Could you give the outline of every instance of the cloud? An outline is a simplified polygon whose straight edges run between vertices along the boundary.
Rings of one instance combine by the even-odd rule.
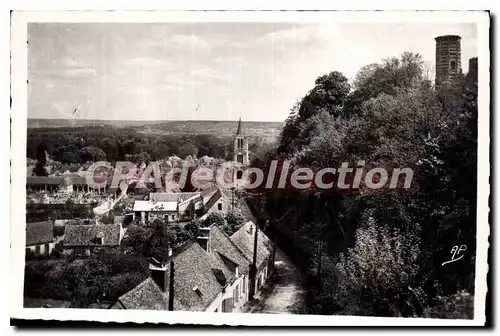
[[[315,24],[313,25],[309,25],[276,31],[268,33],[260,37],[256,40],[257,44],[273,44],[276,46],[284,45],[282,46],[295,45],[313,45],[315,44],[320,46],[325,43],[332,43],[337,42],[342,38],[338,26],[331,24]]]
[[[170,91],[174,92],[178,91],[183,90],[183,86],[179,85],[178,85],[165,84],[160,87],[160,90],[166,91]]]
[[[72,68],[70,69],[65,69],[61,71],[63,76],[69,78],[77,78],[75,77],[81,78],[85,78],[94,77],[96,74],[96,70],[92,68]]]
[[[224,78],[223,77],[220,73],[211,68],[207,67],[202,68],[194,70],[193,73],[193,77],[199,79],[203,81],[209,81],[216,80]]]
[[[193,35],[177,34],[172,37],[169,41],[169,44],[177,48],[185,50],[202,51],[207,52],[205,51],[210,51],[211,47],[209,43],[208,43],[203,39],[197,36]]]
[[[160,68],[169,70],[174,68],[175,64],[169,60],[156,58],[152,57],[137,57],[135,58],[130,58],[126,60],[122,63],[124,66],[144,68]]]

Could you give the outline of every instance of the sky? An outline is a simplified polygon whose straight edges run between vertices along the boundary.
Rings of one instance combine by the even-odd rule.
[[[317,77],[332,71],[340,71],[351,81],[362,66],[409,51],[421,53],[432,78],[434,76],[435,36],[454,34],[461,36],[462,68],[466,74],[468,67],[468,59],[477,56],[476,24],[439,24],[417,23],[413,24],[351,23],[237,23],[30,23],[28,27],[28,118],[73,118],[73,109],[79,109],[74,118],[117,120],[236,120],[240,117],[245,121],[284,121],[294,104],[312,88]]]

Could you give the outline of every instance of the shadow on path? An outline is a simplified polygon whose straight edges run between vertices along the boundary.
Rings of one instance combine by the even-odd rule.
[[[290,259],[284,252],[277,247],[275,259],[275,269],[272,277],[258,295],[250,302],[245,307],[244,312],[253,313],[285,313],[298,314],[305,313],[305,294],[304,277],[301,271],[294,265]]]

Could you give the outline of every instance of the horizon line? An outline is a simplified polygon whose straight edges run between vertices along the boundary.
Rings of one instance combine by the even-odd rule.
[[[87,118],[80,118],[76,119],[68,118],[62,118],[40,117],[28,117],[27,120],[33,120],[37,119],[44,120],[64,120],[87,121],[95,120],[102,121],[123,121],[146,122],[150,122],[154,121],[163,122],[191,121],[204,121],[221,122],[233,121],[238,122],[238,119],[179,119],[164,120],[158,119],[109,119]],[[280,120],[246,120],[242,119],[241,122],[265,122],[282,123],[286,120],[278,121]]]

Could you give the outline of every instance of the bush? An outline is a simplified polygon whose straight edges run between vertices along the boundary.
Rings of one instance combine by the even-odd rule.
[[[462,290],[453,295],[445,296],[446,297],[439,296],[436,298],[437,304],[433,307],[426,308],[424,312],[424,317],[431,318],[466,319],[474,319],[474,296],[469,293],[469,292]]]
[[[419,284],[415,284],[414,280],[419,270],[417,259],[420,253],[419,247],[418,226],[413,233],[403,233],[395,229],[391,230],[384,226],[377,226],[373,219],[369,218],[366,224],[357,230],[355,244],[353,248],[348,249],[347,253],[340,255],[340,260],[337,265],[338,273],[338,299],[350,304],[348,313],[359,315],[394,316],[419,316],[426,304],[426,297],[425,293]]]

